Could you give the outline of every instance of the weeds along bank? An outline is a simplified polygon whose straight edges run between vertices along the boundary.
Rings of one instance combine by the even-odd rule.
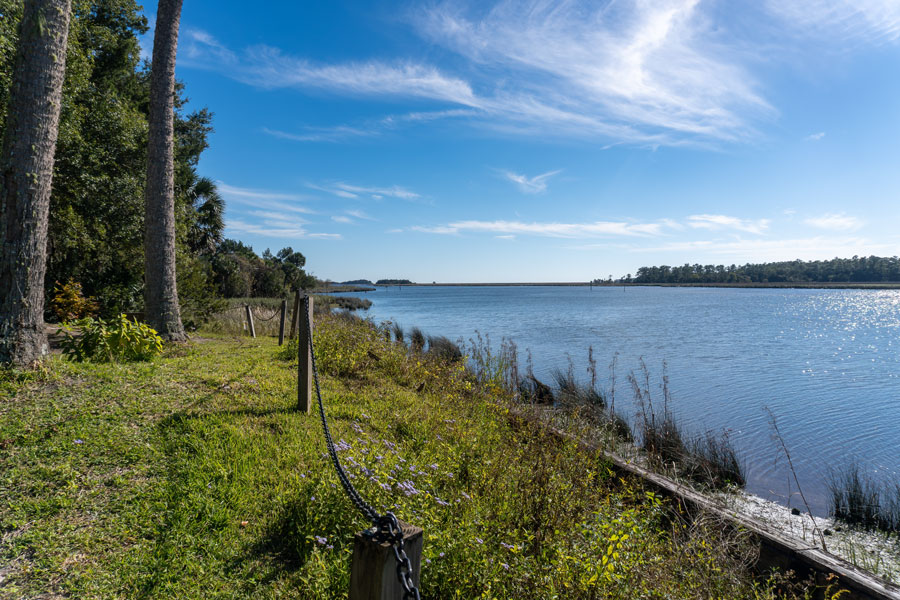
[[[296,363],[271,341],[205,333],[205,340],[167,349],[162,357],[139,363],[76,364],[53,358],[39,375],[3,372],[0,390],[0,598],[48,596],[95,597],[167,597],[339,598],[347,595],[352,535],[367,525],[345,497],[327,457],[317,416],[296,413]],[[740,536],[724,536],[718,523],[681,524],[660,500],[631,482],[613,478],[601,459],[510,415],[508,398],[488,379],[472,379],[459,364],[416,354],[365,322],[326,314],[317,318],[315,337],[326,405],[341,457],[357,487],[371,503],[425,529],[421,590],[425,598],[774,598],[771,584],[751,581],[747,567],[752,558]]]

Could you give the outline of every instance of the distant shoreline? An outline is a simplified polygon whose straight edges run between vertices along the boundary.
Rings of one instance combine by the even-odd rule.
[[[776,288],[799,289],[900,289],[900,282],[809,282],[727,283],[610,283],[592,284],[588,282],[525,282],[503,283],[457,283],[435,282],[433,283],[386,284],[375,284],[379,288],[408,287],[684,287],[717,288]]]

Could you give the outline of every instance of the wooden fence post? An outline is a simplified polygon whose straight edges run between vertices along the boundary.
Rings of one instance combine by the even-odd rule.
[[[313,300],[312,296],[306,296],[307,302],[302,302],[299,307],[299,333],[298,356],[298,411],[309,413],[311,405],[312,375],[312,358],[310,350],[310,341],[312,334]]]
[[[368,531],[356,533],[352,558],[349,600],[402,600],[404,593],[404,589],[398,578],[397,569],[397,562],[389,542],[375,543]],[[401,528],[404,538],[404,549],[410,561],[412,578],[416,587],[420,587],[420,571],[423,542],[423,529],[400,521]]]
[[[301,293],[298,289],[295,293],[292,317],[290,334],[289,339],[294,339],[297,331],[298,318],[300,310],[300,305]]]
[[[282,298],[281,305],[280,317],[279,332],[279,340],[278,345],[281,346],[284,341],[284,334],[286,318],[286,300]]]
[[[252,315],[252,311],[249,304],[245,306],[246,316],[251,337],[256,338],[255,328]]]

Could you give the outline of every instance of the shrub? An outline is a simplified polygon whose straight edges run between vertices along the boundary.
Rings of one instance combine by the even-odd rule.
[[[86,317],[76,323],[81,332],[64,331],[64,338],[61,342],[62,352],[68,359],[79,362],[88,361],[94,362],[123,361],[140,361],[149,360],[160,353],[162,349],[162,340],[154,329],[145,324],[130,320],[123,314],[116,319],[108,321]]]
[[[84,296],[81,284],[70,279],[65,285],[61,285],[57,281],[53,291],[53,296],[50,302],[51,308],[60,322],[64,322],[94,315],[98,309],[98,303],[91,297]]]

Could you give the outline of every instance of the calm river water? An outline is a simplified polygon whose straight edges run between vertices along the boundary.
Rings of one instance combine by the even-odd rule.
[[[783,503],[797,491],[783,456],[779,455],[765,407],[772,411],[792,457],[803,491],[817,515],[826,513],[828,469],[855,461],[874,477],[900,480],[900,290],[807,290],[638,287],[438,287],[390,287],[359,295],[374,301],[368,313],[375,321],[393,320],[408,329],[417,325],[427,334],[467,340],[477,331],[489,335],[496,349],[503,337],[516,341],[524,370],[526,348],[531,351],[536,377],[549,382],[552,369],[566,369],[571,356],[577,375],[587,380],[587,348],[592,345],[604,388],[608,383],[608,365],[618,352],[616,404],[635,414],[626,377],[643,359],[651,371],[652,391],[661,399],[660,380],[666,362],[674,414],[689,431],[727,430],[746,465],[749,492]],[[799,497],[789,503],[800,507]]]

